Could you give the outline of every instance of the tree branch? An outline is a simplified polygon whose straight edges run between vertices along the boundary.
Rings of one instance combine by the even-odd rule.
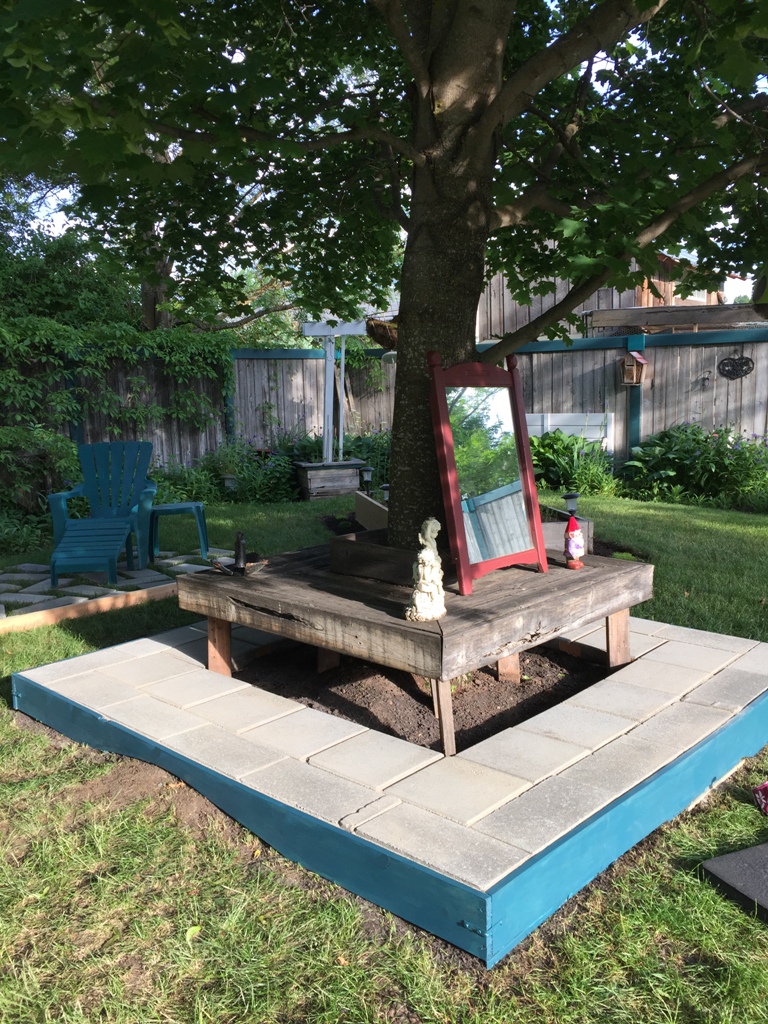
[[[213,324],[207,322],[194,319],[190,321],[195,327],[204,332],[214,332],[231,329],[244,326],[268,315],[297,308],[296,303],[285,303],[285,304],[263,309],[235,320]]]
[[[486,141],[501,126],[524,111],[539,92],[554,79],[570,72],[581,63],[610,48],[630,31],[654,17],[669,0],[659,0],[641,10],[630,0],[604,0],[569,31],[563,34],[548,47],[525,62],[506,82],[497,96],[488,107],[478,124],[478,135]]]
[[[569,217],[573,216],[571,204],[558,200],[549,193],[544,185],[539,184],[533,186],[520,195],[514,203],[499,206],[493,210],[490,217],[489,228],[490,232],[494,233],[502,229],[515,226],[523,222],[532,209],[536,208],[546,210],[562,217]]]
[[[284,138],[254,129],[247,125],[235,124],[225,126],[238,134],[243,141],[268,143],[277,153],[283,144],[305,152],[313,152],[326,149],[352,141],[374,141],[389,145],[416,164],[423,165],[426,161],[426,157],[407,141],[388,131],[375,126],[319,135],[309,139],[299,140]],[[194,128],[188,128],[158,120],[147,122],[147,131],[161,134],[178,141],[202,141],[214,145],[223,141],[221,134]],[[88,103],[95,112],[104,117],[118,117],[117,112],[109,108],[96,97],[88,97]],[[213,123],[219,123],[218,118],[199,108],[192,112]]]
[[[635,245],[639,248],[645,248],[671,227],[674,222],[691,209],[719,191],[749,174],[768,168],[768,154],[761,153],[743,159],[715,174],[682,196],[642,229],[635,237]],[[481,362],[495,363],[513,353],[529,342],[536,340],[541,333],[561,320],[609,280],[613,271],[608,268],[603,268],[584,281],[574,286],[562,300],[533,320],[516,331],[504,335],[496,345],[478,356]],[[628,264],[633,254],[627,253],[623,258]]]
[[[423,99],[430,95],[431,88],[431,77],[423,57],[410,31],[406,21],[402,5],[402,0],[370,0],[384,19],[413,76],[415,88],[419,96]]]

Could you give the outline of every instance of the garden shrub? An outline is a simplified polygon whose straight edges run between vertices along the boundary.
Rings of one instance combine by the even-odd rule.
[[[726,427],[710,431],[695,423],[685,423],[662,431],[631,450],[631,459],[622,466],[621,473],[626,495],[642,499],[669,501],[687,504],[713,504],[722,507],[736,507],[759,511],[768,508],[768,438],[757,435],[746,436]]]
[[[0,486],[2,493],[0,504],[7,506],[15,506],[27,512],[36,513],[47,510],[46,497],[48,493],[69,489],[81,476],[76,444],[67,438],[42,427],[5,426],[0,428]]]
[[[617,489],[617,482],[612,473],[612,460],[599,441],[590,441],[579,435],[571,435],[557,429],[530,438],[531,456],[538,484],[553,490],[574,491],[584,494],[614,494]]]
[[[220,489],[217,475],[203,466],[188,467],[172,461],[168,466],[162,467],[155,465],[151,467],[149,476],[157,483],[157,492],[154,500],[154,504],[165,504],[193,501],[213,503],[220,500]]]
[[[14,554],[23,555],[27,552],[40,547],[50,538],[51,526],[42,515],[25,514],[21,508],[4,505],[0,505],[0,555]]]

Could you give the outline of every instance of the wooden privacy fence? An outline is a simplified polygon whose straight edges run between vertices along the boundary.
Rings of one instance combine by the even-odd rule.
[[[518,354],[527,413],[613,413],[614,449],[619,462],[627,457],[629,448],[649,436],[679,423],[694,422],[711,429],[730,424],[735,430],[763,436],[768,432],[768,327],[754,330],[733,330],[575,339],[570,348],[561,342],[538,342],[525,346]],[[645,377],[641,385],[621,385],[618,364],[627,351],[641,351],[647,361]]]
[[[213,407],[221,410],[221,416],[201,428],[190,425],[169,414],[159,419],[147,420],[142,416],[123,424],[118,431],[105,415],[93,412],[71,427],[70,435],[79,442],[90,443],[114,439],[127,441],[144,440],[153,442],[153,460],[162,466],[175,462],[190,465],[207,451],[216,448],[224,434],[224,402],[221,382],[201,378],[193,384],[194,391],[208,398]],[[151,361],[128,372],[121,363],[116,363],[109,372],[106,384],[117,395],[120,405],[126,409],[155,405],[166,410],[172,409],[174,396],[177,390],[175,382],[169,378],[166,369],[156,361]]]
[[[691,420],[709,429],[731,424],[736,430],[762,436],[768,433],[768,327],[751,330],[713,330],[673,334],[631,335],[574,339],[570,348],[562,342],[534,342],[517,353],[530,429],[536,433],[557,427],[578,434],[604,422],[603,435],[621,462],[632,445],[664,428]],[[225,434],[225,424],[261,448],[271,448],[283,434],[322,434],[325,353],[313,350],[235,350],[235,392],[227,410],[219,393],[211,396],[221,407],[221,417],[200,431],[170,419],[121,432],[123,439],[141,438],[153,441],[158,462],[175,460],[188,464],[216,446]],[[372,375],[368,368],[346,370],[343,394],[346,433],[362,433],[391,428],[396,365],[383,363]],[[618,366],[621,357],[634,350],[642,351],[647,361],[645,381],[639,386],[622,386]],[[151,367],[146,376],[145,400],[168,406],[174,385]],[[90,441],[107,438],[106,425],[95,416],[82,426],[81,438]],[[342,394],[339,367],[335,367],[335,416]],[[129,403],[131,382],[119,382]]]
[[[257,448],[270,448],[285,434],[321,434],[323,427],[325,358],[323,350],[244,350],[234,351],[235,381],[233,412],[235,432],[251,440]],[[346,368],[343,392],[345,434],[359,434],[391,428],[394,391],[395,365],[376,363],[373,367]],[[335,366],[335,422],[338,422],[338,408],[342,395],[340,369]]]

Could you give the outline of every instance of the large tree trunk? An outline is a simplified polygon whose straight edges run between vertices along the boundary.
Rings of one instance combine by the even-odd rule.
[[[430,409],[427,352],[439,351],[444,367],[475,358],[476,313],[484,282],[484,258],[488,229],[490,175],[484,182],[476,176],[430,167],[416,171],[410,227],[403,267],[398,325],[397,369],[393,426],[390,516],[390,544],[413,549],[423,520],[434,515],[445,525],[442,497]]]
[[[172,315],[169,310],[159,308],[166,300],[166,280],[159,283],[151,283],[142,279],[141,286],[142,329],[149,331],[172,326]]]

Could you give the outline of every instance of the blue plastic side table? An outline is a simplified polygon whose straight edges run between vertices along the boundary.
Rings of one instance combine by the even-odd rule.
[[[193,514],[196,520],[200,543],[201,555],[204,559],[208,557],[208,537],[203,502],[179,502],[169,504],[153,505],[151,509],[149,536],[149,553],[152,560],[156,559],[159,553],[159,517],[164,515]]]

